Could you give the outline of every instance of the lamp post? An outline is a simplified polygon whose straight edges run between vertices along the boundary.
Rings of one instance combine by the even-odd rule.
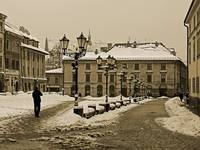
[[[127,78],[129,85],[129,98],[131,101],[131,96],[132,92],[131,88],[131,84],[133,80],[133,77],[128,77],[130,78]]]
[[[70,40],[66,38],[66,35],[64,35],[64,37],[60,40],[61,50],[62,48],[62,53],[63,55],[71,57],[74,61],[72,64],[72,66],[75,71],[75,93],[74,95],[75,99],[74,106],[78,106],[78,59],[84,56],[85,56],[87,48],[88,42],[86,36],[85,38],[82,32],[81,33],[81,34],[78,38],[77,36],[78,47],[75,52],[69,52],[67,48],[68,48],[69,41]]]
[[[105,74],[104,74],[106,77],[106,98],[105,102],[108,103],[108,79],[109,71],[115,69],[116,67],[115,62],[116,64],[116,60],[113,56],[112,58],[110,55],[106,58],[106,63],[103,67],[102,65],[101,67],[103,59],[99,56],[97,58],[97,63],[101,68],[105,70]]]
[[[124,67],[118,75],[120,76],[120,92],[121,96],[120,94],[120,99],[122,102],[122,91],[123,81],[125,78],[126,73],[124,69]]]

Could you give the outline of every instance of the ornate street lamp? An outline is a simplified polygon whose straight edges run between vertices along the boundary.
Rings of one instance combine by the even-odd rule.
[[[60,40],[60,44],[62,51],[63,55],[71,57],[74,61],[72,64],[72,66],[75,71],[75,93],[74,95],[75,99],[74,106],[78,106],[78,59],[84,56],[85,56],[87,49],[88,42],[86,36],[85,38],[82,32],[81,33],[79,37],[77,37],[78,47],[75,52],[69,52],[67,48],[68,48],[69,43],[69,39],[66,38],[66,35],[64,35],[64,37]]]
[[[116,60],[113,56],[112,58],[110,55],[106,58],[106,63],[103,67],[102,64],[103,60],[99,55],[96,60],[97,61],[97,65],[101,66],[99,67],[105,70],[105,74],[104,74],[106,77],[106,101],[105,99],[106,105],[106,111],[109,111],[108,95],[108,79],[109,71],[115,69],[116,67],[115,62],[116,64]]]
[[[126,73],[124,69],[124,67],[118,75],[120,76],[120,99],[122,102],[122,90],[123,82],[125,78]]]
[[[127,79],[129,86],[129,99],[131,100],[132,93],[131,84],[133,80],[133,79],[132,75],[131,77],[128,77]]]

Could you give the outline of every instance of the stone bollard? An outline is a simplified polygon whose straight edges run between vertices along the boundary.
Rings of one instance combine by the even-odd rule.
[[[88,108],[93,108],[95,110],[95,114],[97,114],[96,105],[97,104],[90,104],[89,103]]]
[[[106,112],[108,112],[110,109],[110,103],[106,102],[107,103],[101,103],[98,105],[103,106],[104,106]]]
[[[121,104],[122,107],[123,105],[123,101],[121,100],[116,101]]]
[[[74,109],[74,113],[80,115],[82,118],[83,116],[83,106],[74,106],[73,111]]]

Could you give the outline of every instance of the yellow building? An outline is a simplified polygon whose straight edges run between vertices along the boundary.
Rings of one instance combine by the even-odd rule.
[[[124,67],[128,77],[132,77],[141,81],[146,84],[146,91],[148,91],[154,96],[158,96],[162,95],[173,96],[181,92],[185,92],[186,82],[186,67],[179,57],[177,57],[174,50],[166,48],[162,43],[154,42],[156,43],[127,43],[122,43],[116,44],[107,52],[87,52],[85,56],[79,59],[78,72],[78,90],[81,96],[85,96],[89,95],[94,96],[100,96],[105,95],[106,91],[105,77],[104,75],[105,71],[100,67],[97,64],[96,60],[98,56],[102,56],[105,65],[105,60],[109,55],[114,57],[116,60],[116,64],[117,68],[109,72],[108,89],[109,96],[116,96],[120,94],[121,87],[119,74]],[[64,55],[63,60],[64,84],[64,93],[70,95],[74,95],[74,79],[75,81],[74,71],[71,65],[74,61],[69,57]],[[127,80],[124,80],[122,87],[123,95],[125,96],[129,95],[130,87]],[[134,92],[133,85],[131,85],[132,94]]]
[[[55,69],[49,70],[44,73],[46,73],[47,83],[47,91],[50,92],[62,92],[63,86],[63,73],[62,68],[59,68]]]
[[[1,74],[2,74],[0,82],[0,92],[16,92],[20,90],[24,91],[28,91],[33,90],[34,87],[37,86],[43,91],[47,90],[46,89],[45,65],[45,55],[48,55],[48,52],[44,51],[43,49],[39,48],[39,42],[36,38],[32,36],[28,30],[21,26],[19,28],[9,23],[5,22],[6,15],[0,14],[0,23],[2,30],[0,38],[0,45],[2,48],[2,52],[0,56],[2,57],[0,62],[2,67]]]
[[[193,97],[200,98],[200,84],[199,80],[200,76],[200,1],[198,0],[193,0],[186,17],[184,23],[187,28],[187,44],[188,46],[187,51],[188,69],[188,86],[190,94]]]

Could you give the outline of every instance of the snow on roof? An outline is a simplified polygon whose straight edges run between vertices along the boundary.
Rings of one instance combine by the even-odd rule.
[[[44,72],[46,73],[63,73],[63,69],[61,68],[56,68],[58,69],[54,69],[46,71]]]
[[[5,30],[11,32],[20,36],[22,36],[28,38],[32,40],[34,40],[38,42],[39,42],[39,40],[31,35],[29,35],[19,30],[19,28],[14,25],[11,24],[7,22],[5,24]]]
[[[48,55],[50,54],[46,51],[40,48],[35,47],[31,45],[26,45],[28,44],[21,43],[21,46],[27,48],[40,52],[46,54],[44,55]]]
[[[96,60],[96,59],[99,55],[104,59],[108,57],[108,55],[110,55],[114,57],[115,59],[120,60],[180,60],[180,58],[172,54],[168,48],[167,48],[162,44],[155,45],[157,44],[155,43],[141,44],[140,42],[135,48],[130,46],[130,47],[123,46],[117,45],[119,46],[114,46],[111,50],[106,53],[104,52],[98,53],[100,54],[96,54],[93,52],[86,52],[86,55],[79,60]],[[69,60],[72,59],[68,56],[65,56],[64,55],[63,60]]]

